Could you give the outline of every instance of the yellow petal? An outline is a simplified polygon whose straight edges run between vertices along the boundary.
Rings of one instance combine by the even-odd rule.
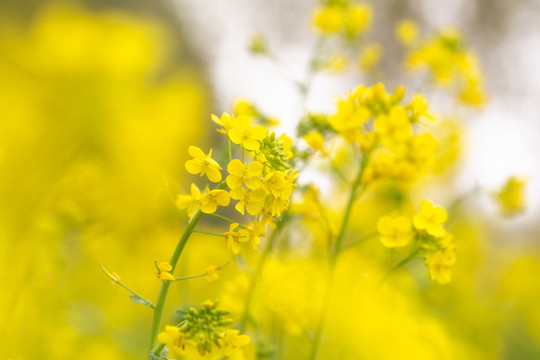
[[[202,195],[200,190],[193,182],[191,185],[191,196],[195,199],[200,199],[200,198]]]
[[[240,187],[236,188],[235,188],[230,191],[230,197],[236,200],[242,200],[244,199],[246,195],[246,191],[244,188]]]
[[[193,160],[190,160],[186,161],[185,166],[186,169],[189,173],[194,174],[198,174],[202,172],[203,168],[201,161],[192,159]]]
[[[227,170],[229,174],[234,175],[241,177],[243,176],[245,170],[245,166],[241,161],[237,159],[233,159],[227,166]]]
[[[188,153],[193,157],[202,160],[206,158],[206,154],[199,148],[195,146],[189,146],[188,151]]]
[[[243,133],[241,133],[238,129],[234,128],[228,132],[228,135],[232,142],[236,144],[241,144],[243,139]]]
[[[429,223],[423,216],[416,214],[413,217],[413,224],[415,228],[421,230],[425,229],[431,225]]]
[[[208,167],[206,170],[206,173],[209,180],[216,183],[221,181],[222,177],[221,173],[216,168],[212,167]]]
[[[201,206],[201,211],[204,213],[209,214],[214,213],[217,209],[217,204],[214,202],[210,202],[206,203],[203,203]]]
[[[242,145],[247,150],[254,151],[259,149],[260,147],[260,145],[258,141],[253,138],[249,138],[245,140],[244,141]]]
[[[253,162],[249,164],[246,170],[246,174],[250,176],[260,176],[260,173],[261,175],[263,169],[263,165],[259,162],[257,161],[253,161]]]
[[[421,214],[425,217],[429,218],[432,216],[433,210],[433,204],[428,200],[423,200],[420,205],[419,209]]]
[[[242,200],[238,202],[235,207],[236,210],[243,215],[244,215],[244,208],[245,202],[246,201]]]
[[[448,219],[448,215],[447,211],[443,208],[439,206],[438,206],[434,208],[433,217],[433,221],[437,223],[438,224],[444,224]]]
[[[265,128],[261,126],[256,126],[252,128],[251,129],[251,137],[257,140],[262,140],[266,138],[268,133],[268,130]]]
[[[216,200],[220,206],[228,206],[230,202],[230,197],[229,193],[223,190],[219,190],[219,194],[216,196]]]

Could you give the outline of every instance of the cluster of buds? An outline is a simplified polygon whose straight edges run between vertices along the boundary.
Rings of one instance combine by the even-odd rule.
[[[250,342],[250,338],[246,335],[239,335],[239,331],[229,328],[234,321],[226,317],[230,312],[218,309],[218,301],[207,301],[199,308],[191,308],[185,311],[183,310],[176,311],[180,315],[182,320],[179,326],[167,326],[166,331],[159,334],[158,340],[165,345],[171,350],[181,355],[185,355],[195,349],[202,356],[207,356],[210,358],[222,356],[231,356],[241,347],[245,346]]]

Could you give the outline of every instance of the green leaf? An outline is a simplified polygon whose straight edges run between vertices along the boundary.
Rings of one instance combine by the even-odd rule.
[[[151,302],[140,297],[136,295],[130,295],[129,297],[132,301],[136,303],[145,305],[146,306],[152,307],[152,303]]]

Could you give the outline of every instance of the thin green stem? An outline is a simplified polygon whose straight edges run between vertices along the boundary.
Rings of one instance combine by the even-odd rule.
[[[175,278],[175,281],[187,280],[189,279],[198,278],[202,277],[207,276],[207,272],[195,275],[192,275]],[[220,270],[228,265],[229,264],[228,262],[224,264],[217,267],[216,270]]]
[[[169,288],[172,282],[168,280],[164,280],[162,284],[154,310],[151,328],[149,351],[149,358],[150,360],[153,354],[158,356],[160,352],[152,351],[157,345],[157,338],[160,330],[164,307]],[[195,227],[201,218],[203,214],[200,207],[193,215],[187,224],[177,244],[169,263],[172,266],[171,273],[172,275],[182,252],[187,242]],[[221,182],[215,189],[221,189],[225,188],[226,184],[225,182]]]
[[[310,360],[316,360],[317,358],[325,322],[329,306],[334,280],[335,269],[340,251],[342,250],[342,246],[349,220],[355,202],[364,191],[357,192],[360,187],[361,187],[363,174],[369,158],[369,153],[363,156],[361,162],[359,172],[351,188],[348,201],[345,210],[341,225],[336,239],[334,248],[331,250],[329,268],[327,279],[327,285],[323,301],[323,306],[316,327],[313,343],[309,357]]]
[[[341,250],[339,251],[341,251],[348,248],[353,247],[366,241],[377,236],[378,234],[377,232],[373,232],[366,235],[357,240],[352,241],[342,245]]]
[[[152,308],[156,307],[152,304],[152,302],[151,301],[146,299],[136,292],[123,283],[119,278],[111,273],[100,263],[98,263],[98,264],[103,272],[111,279],[112,279],[115,284],[119,285],[140,299],[148,306]]]
[[[217,214],[206,214],[208,215],[225,221],[231,223],[237,223],[237,221],[231,219],[221,215]]]
[[[416,248],[407,256],[401,260],[390,269],[385,274],[381,279],[378,284],[376,288],[379,288],[387,279],[391,274],[406,264],[411,260],[416,257],[419,251],[419,248]]]
[[[228,140],[228,148],[229,162],[232,161],[232,156],[231,141],[229,137]]]
[[[224,234],[220,234],[209,232],[197,230],[192,230],[193,233],[196,233],[210,235],[218,237],[224,237]]]
[[[287,215],[284,215],[281,221],[268,240],[262,253],[254,273],[253,273],[249,287],[246,296],[244,306],[244,311],[241,319],[239,328],[240,332],[244,331],[247,325],[251,303],[253,298],[255,288],[257,281],[261,274],[265,263],[272,249],[274,244],[287,220],[288,220]]]

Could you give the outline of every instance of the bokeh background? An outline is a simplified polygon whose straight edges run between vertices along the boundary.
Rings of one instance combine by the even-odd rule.
[[[265,33],[272,51],[280,56],[289,75],[300,80],[307,71],[306,63],[315,39],[310,23],[313,1],[95,1],[67,2],[3,0],[0,4],[0,275],[0,359],[145,359],[151,314],[148,309],[129,300],[124,290],[109,283],[96,264],[103,263],[133,288],[153,300],[160,285],[155,276],[153,260],[167,260],[183,227],[173,198],[188,187],[183,168],[188,144],[210,144],[217,137],[209,120],[210,114],[229,111],[236,96],[247,96],[265,112],[281,119],[281,129],[291,135],[305,108],[315,111],[331,110],[333,97],[362,82],[385,81],[390,89],[402,83],[414,89],[422,80],[398,67],[402,53],[394,38],[394,25],[402,18],[414,18],[426,33],[448,24],[460,26],[472,45],[484,70],[489,101],[482,109],[457,109],[463,129],[459,160],[439,183],[427,184],[425,191],[443,202],[480,186],[486,191],[468,201],[454,232],[460,249],[453,282],[445,286],[432,284],[418,267],[412,266],[380,294],[366,297],[359,286],[374,265],[366,258],[373,250],[370,245],[344,257],[340,268],[341,278],[328,323],[328,337],[338,341],[323,345],[320,358],[366,359],[395,358],[405,352],[416,358],[471,359],[534,359],[540,357],[540,256],[538,236],[540,209],[540,167],[537,160],[540,114],[535,93],[540,89],[539,1],[400,1],[373,2],[374,24],[369,36],[385,47],[379,78],[352,71],[340,76],[325,74],[316,77],[306,104],[281,69],[266,59],[251,56],[246,49],[250,34]],[[278,341],[289,343],[278,352],[259,350],[259,358],[294,358],[308,347],[301,324],[308,324],[320,290],[321,270],[309,260],[290,262],[274,258],[259,289],[257,309],[272,314],[266,320],[279,330],[280,337],[260,335],[270,349]],[[196,279],[171,291],[169,314],[180,305],[218,297],[234,312],[242,300],[247,281],[241,271],[231,266],[217,283]],[[208,264],[221,264],[231,259],[220,240],[199,236],[189,243],[178,270],[183,274],[201,273]],[[528,177],[527,211],[519,217],[502,219],[490,194],[512,174]],[[435,110],[449,111],[450,102],[443,93],[435,93],[429,102]],[[321,177],[320,188],[329,190]]]

